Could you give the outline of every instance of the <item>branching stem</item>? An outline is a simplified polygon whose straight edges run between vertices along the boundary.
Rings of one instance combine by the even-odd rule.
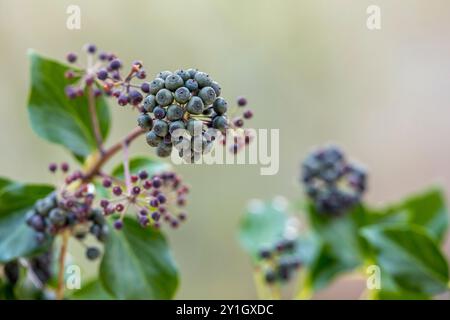
[[[67,251],[68,242],[69,240],[70,234],[68,230],[66,230],[62,235],[62,242],[60,250],[59,259],[58,281],[56,295],[56,299],[61,301],[64,297],[64,285],[65,263],[65,259]]]

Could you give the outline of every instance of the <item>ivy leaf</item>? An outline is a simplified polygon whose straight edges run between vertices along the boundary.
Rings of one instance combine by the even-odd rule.
[[[448,226],[449,221],[448,212],[445,201],[445,198],[442,191],[438,188],[434,188],[408,198],[394,209],[399,210],[404,210],[408,212],[410,217],[410,223],[419,225],[425,228],[433,238],[437,239],[441,244],[444,239]]]
[[[142,228],[135,219],[126,217],[124,220],[124,225],[122,230],[118,231],[113,228],[105,244],[105,251],[100,268],[100,280],[104,288],[116,299],[168,299],[173,298],[178,285],[178,272],[170,252],[168,244],[165,238],[161,232],[148,228]]]
[[[24,184],[11,182],[0,189],[0,262],[6,262],[14,259],[20,257],[28,256],[38,252],[46,247],[46,245],[38,245],[35,239],[35,233],[32,229],[28,227],[25,221],[27,211],[31,209],[37,200],[43,198],[53,191],[53,187],[46,185]]]
[[[131,174],[136,174],[142,170],[146,170],[150,176],[170,169],[170,165],[164,162],[153,158],[147,157],[135,157],[130,159],[129,164]],[[124,179],[124,169],[123,164],[119,164],[119,165],[115,167],[112,171],[112,176],[120,179]]]
[[[409,292],[417,292],[427,294],[436,294],[446,290],[449,279],[448,266],[446,260],[436,244],[424,228],[417,226],[404,226],[375,226],[364,228],[361,232],[364,237],[373,248],[375,253],[375,260],[381,270],[382,274],[386,273],[390,276],[397,286]]]
[[[32,128],[41,137],[51,142],[62,145],[68,149],[79,159],[84,158],[96,149],[96,144],[95,135],[91,123],[86,93],[84,97],[71,100],[66,97],[64,88],[74,80],[67,80],[64,76],[65,72],[70,69],[69,66],[60,63],[43,57],[33,51],[29,51],[29,56],[31,64],[31,83],[28,104],[28,110]],[[109,129],[110,117],[108,107],[106,101],[102,96],[96,99],[96,109],[99,121],[100,130],[103,138],[106,139]]]
[[[70,298],[76,300],[112,300],[113,298],[104,288],[101,283],[98,279],[94,279],[83,285],[81,289],[77,290],[72,294]]]
[[[255,199],[255,202],[249,205],[247,213],[244,215],[240,224],[239,239],[241,245],[251,257],[254,262],[259,261],[259,251],[264,248],[274,246],[276,242],[282,240],[285,231],[289,216],[287,210],[287,206],[278,204],[274,201],[265,203]]]

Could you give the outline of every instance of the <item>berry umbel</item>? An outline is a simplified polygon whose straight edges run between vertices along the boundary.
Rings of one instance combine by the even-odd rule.
[[[303,162],[301,180],[304,186],[306,194],[313,202],[318,212],[325,214],[338,215],[345,213],[361,201],[361,199],[366,189],[367,179],[367,175],[365,170],[352,163],[348,162],[343,153],[340,149],[334,146],[329,146],[313,151]]]

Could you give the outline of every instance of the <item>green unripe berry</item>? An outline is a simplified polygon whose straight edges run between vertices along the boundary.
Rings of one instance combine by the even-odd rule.
[[[170,75],[173,73],[170,71],[163,71],[159,73],[158,72],[157,78],[160,78],[164,80]]]
[[[176,72],[175,70],[175,74],[179,75],[183,80],[184,81],[188,80],[190,77],[190,75],[187,71],[183,70],[177,70]]]
[[[214,111],[219,115],[226,113],[228,106],[226,100],[221,97],[219,97],[214,101],[213,106]]]
[[[155,94],[160,90],[164,88],[165,82],[162,78],[156,78],[150,82],[149,85],[149,93],[153,95],[157,95]]]
[[[203,72],[197,72],[194,77],[194,78],[197,82],[200,88],[201,87],[211,86],[212,82],[210,78],[209,79],[209,75]]]
[[[213,120],[212,124],[213,128],[217,129],[223,132],[224,131],[226,130],[228,123],[227,125],[227,120],[225,117],[221,116],[216,116]]]
[[[194,96],[189,101],[186,107],[186,109],[189,113],[194,114],[200,114],[203,112],[204,104],[201,98]]]
[[[193,119],[190,119],[187,123],[187,127],[186,127],[190,135],[193,136],[201,135],[202,133],[203,124],[201,121]]]
[[[151,117],[147,114],[142,114],[138,117],[137,121],[139,126],[143,129],[151,130],[153,125],[153,122]]]
[[[205,105],[211,105],[214,101],[216,98],[216,94],[213,88],[208,86],[201,89],[198,96],[202,99]]]
[[[153,147],[157,147],[158,145],[162,140],[162,138],[157,135],[154,131],[149,131],[146,136],[146,140],[149,145]]]
[[[198,90],[198,86],[199,88],[197,81],[193,79],[188,79],[185,83],[185,87],[189,89],[192,92]]]
[[[172,92],[167,89],[161,89],[156,95],[156,102],[161,106],[165,106],[170,105],[173,101],[173,97]]]
[[[153,94],[149,95],[145,98],[143,103],[143,107],[146,112],[153,112],[153,110],[157,104],[156,102],[156,98]]]
[[[167,119],[171,121],[173,121],[178,120],[182,118],[184,114],[184,109],[178,105],[170,105],[167,110]]]
[[[157,136],[158,135],[160,137],[164,137],[167,135],[168,131],[168,123],[163,120],[156,120],[154,123],[153,130]]]
[[[211,87],[213,88],[215,92],[217,97],[220,96],[221,92],[221,88],[218,82],[214,81],[212,81]]]
[[[156,153],[159,157],[169,157],[172,151],[172,144],[170,143],[166,143],[162,142],[157,146]]]
[[[182,78],[179,75],[175,74],[170,74],[165,80],[165,85],[166,89],[168,89],[172,91],[174,91],[178,88],[182,86],[183,86],[184,82]]]
[[[192,79],[194,79],[195,75],[198,71],[197,69],[189,68],[191,69],[187,69],[186,72],[190,75],[188,76]]]
[[[184,123],[184,122],[179,120],[179,121],[172,122],[169,126],[169,133],[172,134],[175,130],[180,129],[186,130],[186,127]]]
[[[188,88],[184,87],[181,87],[177,89],[174,94],[174,97],[177,102],[181,104],[185,104],[189,99],[191,95],[191,94]]]

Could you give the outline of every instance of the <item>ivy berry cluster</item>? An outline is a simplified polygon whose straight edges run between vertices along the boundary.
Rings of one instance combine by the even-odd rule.
[[[267,284],[282,283],[287,283],[301,266],[301,262],[295,253],[297,245],[295,241],[282,239],[272,247],[260,250],[259,254],[262,264],[261,268],[264,273],[264,279]]]
[[[29,226],[36,231],[36,239],[40,244],[51,238],[68,230],[81,242],[85,239],[88,233],[92,234],[98,241],[104,242],[108,236],[109,230],[104,216],[102,210],[94,207],[94,193],[90,192],[87,184],[81,184],[76,188],[73,183],[82,180],[82,173],[78,171],[68,175],[69,167],[67,163],[62,163],[59,168],[64,173],[65,177],[63,185],[60,189],[53,192],[44,198],[37,201],[32,209],[28,212],[26,221]],[[86,247],[86,255],[88,259],[93,260],[100,256],[100,250],[96,247]],[[59,167],[55,164],[50,164],[48,169],[55,174]]]
[[[343,153],[338,147],[333,146],[329,146],[313,151],[303,162],[301,180],[303,182],[306,194],[313,202],[318,212],[333,215],[338,215],[346,212],[361,201],[363,195],[366,189],[367,179],[366,171],[362,168],[352,163],[348,162]]]
[[[173,172],[164,172],[150,176],[147,171],[142,170],[136,175],[131,175],[127,192],[119,185],[113,185],[113,181],[109,178],[103,179],[103,186],[111,191],[112,195],[112,200],[105,199],[101,200],[100,204],[106,216],[116,213],[114,227],[119,230],[122,229],[124,215],[128,208],[132,206],[137,215],[138,221],[142,227],[146,227],[151,226],[155,228],[160,228],[162,221],[167,223],[173,228],[177,228],[187,217],[186,212],[182,210],[185,206],[187,202],[187,195],[189,192],[189,188],[182,180],[180,176]]]

